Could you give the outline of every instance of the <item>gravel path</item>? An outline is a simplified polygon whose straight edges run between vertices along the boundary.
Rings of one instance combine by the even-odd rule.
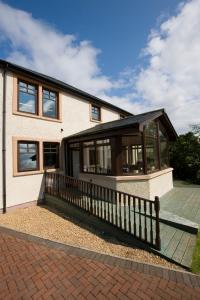
[[[123,257],[153,264],[157,264],[172,268],[180,269],[181,268],[153,254],[148,253],[148,252],[137,248],[133,248],[119,242],[115,239],[109,236],[104,236],[100,233],[70,218],[64,218],[64,216],[56,211],[55,212],[51,211],[44,207],[35,206],[30,208],[18,209],[9,213],[0,215],[0,225],[26,233],[66,244],[83,247],[92,250],[109,254]]]

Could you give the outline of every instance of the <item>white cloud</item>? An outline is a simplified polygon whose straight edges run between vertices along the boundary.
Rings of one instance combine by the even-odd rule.
[[[147,67],[143,69],[138,73],[135,85],[138,96],[144,99],[148,108],[165,107],[176,126],[179,131],[188,130],[188,125],[192,123],[199,123],[200,119],[200,33],[200,0],[194,0],[181,5],[177,14],[161,24],[159,30],[150,34],[148,43],[144,53],[149,58],[149,63]]]
[[[200,122],[200,58],[200,0],[194,0],[180,3],[177,14],[162,22],[159,28],[151,30],[145,49],[141,50],[142,55],[146,57],[148,64],[140,70],[138,66],[133,70],[128,67],[118,75],[119,79],[115,80],[104,75],[98,65],[98,57],[100,50],[95,48],[89,41],[77,42],[75,35],[65,35],[46,23],[35,19],[29,14],[0,2],[0,43],[9,43],[9,51],[7,59],[16,63],[57,78],[100,97],[131,112],[136,113],[158,108],[165,107],[168,113],[179,132],[189,129],[188,124]],[[120,96],[124,90],[124,97]]]
[[[41,21],[35,19],[28,13],[21,10],[15,9],[1,2],[0,3],[0,30],[1,36],[5,38],[11,45],[11,50],[7,58],[7,59],[16,63],[58,78],[78,87],[96,94],[100,91],[108,90],[112,88],[113,84],[111,80],[107,77],[102,75],[97,63],[97,56],[100,51],[91,45],[90,41],[82,41],[78,43],[74,35],[65,35],[57,31],[49,25]]]

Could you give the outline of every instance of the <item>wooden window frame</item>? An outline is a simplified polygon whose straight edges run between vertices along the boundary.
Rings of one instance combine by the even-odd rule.
[[[19,78],[18,77],[17,86],[17,110],[19,113],[23,113],[32,115],[36,115],[37,117],[38,113],[38,85],[27,81],[28,80],[23,80]],[[22,82],[26,84],[26,85],[30,85],[35,86],[36,91],[35,98],[35,113],[28,112],[24,111],[21,111],[19,107],[20,95],[20,85],[19,87],[20,82]]]
[[[98,123],[101,123],[102,121],[102,107],[98,105],[91,103],[90,104],[90,121]],[[99,109],[99,120],[93,119],[92,114],[92,108],[95,107]]]
[[[61,140],[52,139],[44,139],[40,138],[19,136],[20,137],[13,137],[12,140],[13,163],[13,175],[14,177],[21,176],[27,176],[31,175],[42,174],[46,171],[52,172],[55,171],[59,170],[61,165],[60,162],[61,157],[60,154]],[[38,143],[38,159],[39,157],[38,164],[38,168],[37,170],[23,171],[19,171],[18,164],[18,142]],[[58,143],[59,145],[59,168],[44,168],[43,159],[43,143],[45,142],[54,143]]]
[[[43,169],[46,170],[53,170],[51,169],[55,170],[56,168],[56,170],[60,168],[60,156],[59,149],[58,149],[56,161],[56,166],[54,167],[46,167],[44,164],[45,159],[44,158],[45,155],[44,150],[44,145],[45,143],[54,144],[55,144],[57,148],[58,146],[59,148],[60,144],[59,142],[45,141],[43,143]]]
[[[25,77],[24,76],[20,74],[14,73],[13,76],[13,100],[12,111],[13,115],[16,115],[26,117],[43,120],[47,121],[54,122],[62,123],[62,95],[59,89],[56,88],[39,81],[35,80],[31,78]],[[28,84],[35,85],[37,88],[37,114],[26,112],[19,111],[18,106],[19,108],[19,95],[18,97],[19,92],[18,83],[20,81],[24,82]],[[58,93],[57,94],[57,118],[47,117],[43,116],[43,89]]]
[[[42,116],[45,118],[57,120],[59,119],[59,113],[60,115],[59,108],[59,93],[53,89],[47,88],[43,86],[42,89]],[[56,97],[56,117],[45,116],[44,113],[44,109],[43,96],[43,92],[44,90],[48,91],[50,94],[50,92],[55,93]]]
[[[107,138],[102,138],[84,141],[84,142],[80,144],[81,149],[80,154],[81,152],[80,166],[81,172],[85,174],[91,174],[100,175],[111,176],[112,170],[112,150],[111,141],[109,137]],[[110,146],[111,154],[111,172],[110,174],[106,173],[98,173],[97,170],[97,148],[101,146]],[[95,172],[88,172],[84,171],[83,166],[84,166],[83,151],[84,148],[91,148],[89,147],[94,147],[95,155]],[[101,140],[110,140],[110,142],[102,143],[103,144],[99,144],[96,142]],[[94,142],[94,144],[93,145],[89,145],[85,146],[83,144],[89,142]]]
[[[38,171],[39,169],[39,158],[40,160],[39,153],[39,142],[35,141],[28,140],[30,141],[22,140],[18,140],[17,143],[17,169],[18,173],[27,172]],[[37,145],[36,152],[36,158],[37,156],[36,163],[36,168],[28,169],[24,170],[20,170],[20,157],[19,144],[33,144]]]

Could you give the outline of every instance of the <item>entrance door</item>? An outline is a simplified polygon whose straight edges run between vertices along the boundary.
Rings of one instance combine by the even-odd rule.
[[[80,171],[80,164],[79,151],[77,150],[72,150],[72,176],[76,178],[78,178]]]

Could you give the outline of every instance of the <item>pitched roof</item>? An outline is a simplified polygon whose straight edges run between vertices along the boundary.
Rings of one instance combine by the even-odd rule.
[[[164,109],[158,109],[160,110],[156,110],[136,115],[127,117],[126,118],[108,122],[97,125],[93,127],[77,133],[65,138],[67,140],[68,140],[80,137],[87,137],[91,135],[105,132],[113,130],[116,130],[129,127],[133,127],[137,126],[141,128],[145,125],[149,123],[151,121],[159,117],[161,117],[162,121],[165,123],[168,128],[170,132],[170,135],[172,140],[176,138],[177,134],[166,113]]]
[[[128,116],[132,115],[131,113],[112,104],[99,98],[81,90],[68,84],[64,82],[46,75],[29,69],[23,67],[0,59],[0,67],[6,68],[11,71],[19,73],[26,74],[30,77],[32,77],[45,82],[45,83],[49,83],[54,85],[65,91],[72,93],[72,94],[80,96],[84,98],[84,100],[95,103],[95,104],[103,106],[109,108],[122,114],[126,116]]]

